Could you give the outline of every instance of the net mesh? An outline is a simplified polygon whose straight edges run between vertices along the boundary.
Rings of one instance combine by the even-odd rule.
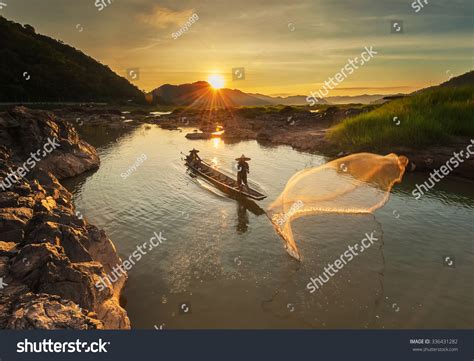
[[[384,156],[368,153],[358,153],[334,160],[318,167],[305,169],[297,173],[289,180],[281,194],[268,208],[268,213],[276,231],[284,240],[286,249],[290,255],[300,260],[301,256],[294,238],[292,228],[292,221],[300,217],[328,213],[351,214],[371,213],[385,204],[395,183],[401,182],[408,161],[406,157],[397,155],[392,153]]]

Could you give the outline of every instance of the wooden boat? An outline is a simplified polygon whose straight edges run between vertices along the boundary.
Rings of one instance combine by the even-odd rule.
[[[225,174],[214,168],[209,164],[204,161],[200,161],[199,165],[194,165],[186,159],[186,165],[194,172],[198,174],[214,185],[221,190],[234,196],[241,197],[247,197],[256,200],[264,200],[267,196],[249,187],[241,190],[238,188],[237,181],[233,178]]]

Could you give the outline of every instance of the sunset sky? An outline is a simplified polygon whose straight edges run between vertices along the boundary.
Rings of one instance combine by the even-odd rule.
[[[0,15],[17,22],[31,24],[38,32],[63,41],[79,49],[106,65],[119,74],[125,76],[127,68],[139,68],[139,79],[133,82],[141,89],[149,91],[165,83],[177,84],[206,80],[210,74],[222,74],[225,80],[225,87],[273,95],[306,95],[321,88],[323,82],[340,70],[347,62],[348,58],[358,57],[366,45],[379,52],[372,60],[357,70],[330,92],[328,96],[408,92],[448,80],[451,75],[457,75],[473,69],[474,5],[473,0],[430,0],[417,14],[411,5],[414,0],[338,0],[236,1],[210,0],[188,1],[116,0],[101,11],[94,6],[95,0],[1,0],[8,5],[0,11]],[[177,32],[194,12],[199,18],[189,30],[175,39],[171,34]],[[232,80],[232,68],[245,67],[245,80]],[[391,33],[391,20],[403,20],[403,34]]]

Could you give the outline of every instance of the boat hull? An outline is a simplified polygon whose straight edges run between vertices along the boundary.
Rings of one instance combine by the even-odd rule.
[[[250,188],[247,190],[239,190],[237,185],[237,181],[233,179],[221,172],[220,172],[207,163],[203,161],[198,165],[192,163],[186,160],[186,166],[194,172],[198,174],[207,180],[215,186],[222,191],[231,195],[235,197],[239,197],[248,198],[256,200],[263,200],[267,196],[255,190]]]

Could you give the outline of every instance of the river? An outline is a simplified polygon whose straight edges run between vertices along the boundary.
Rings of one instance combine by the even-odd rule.
[[[403,183],[395,186],[389,202],[372,216],[330,215],[299,219],[294,223],[295,234],[301,235],[297,242],[304,257],[301,263],[288,256],[268,219],[262,212],[283,189],[289,178],[298,170],[326,163],[325,157],[296,151],[287,146],[268,147],[252,141],[227,144],[220,140],[186,140],[184,132],[163,130],[154,125],[142,125],[132,130],[81,127],[82,137],[97,148],[101,159],[101,169],[63,182],[73,192],[76,208],[91,223],[105,230],[116,246],[122,258],[126,258],[141,244],[160,231],[166,240],[147,254],[130,270],[128,283],[123,293],[123,302],[134,328],[206,329],[213,328],[474,328],[474,292],[471,279],[474,272],[473,227],[474,189],[470,183],[448,177],[418,201],[411,194],[414,185],[426,180],[427,174],[406,174]],[[241,203],[229,198],[201,180],[187,173],[179,152],[186,152],[194,147],[200,149],[200,155],[229,170],[235,158],[243,154],[252,157],[250,177],[264,189],[269,198],[257,203]],[[350,245],[361,241],[365,234],[375,232],[378,238],[375,245],[349,263],[312,295],[305,286],[311,278],[322,274],[326,264],[338,258]],[[125,178],[125,173],[143,153],[142,163]]]

